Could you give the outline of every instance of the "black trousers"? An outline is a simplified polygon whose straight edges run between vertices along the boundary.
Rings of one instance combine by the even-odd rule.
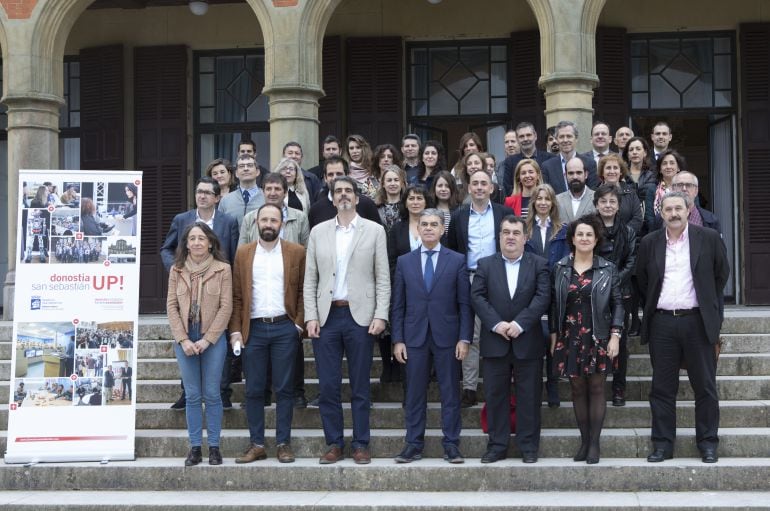
[[[649,396],[652,415],[652,441],[655,448],[661,448],[672,454],[676,435],[676,399],[679,383],[679,373],[680,363],[683,356],[687,363],[689,380],[695,394],[696,442],[699,449],[714,448],[718,445],[719,403],[716,381],[716,360],[714,346],[708,342],[702,320],[699,313],[677,317],[657,312],[652,319],[650,335],[650,352],[653,369],[652,387]]]

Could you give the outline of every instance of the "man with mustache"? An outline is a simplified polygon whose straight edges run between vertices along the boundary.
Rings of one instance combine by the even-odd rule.
[[[723,290],[730,272],[726,249],[717,231],[687,222],[691,199],[685,192],[674,191],[664,194],[661,203],[661,213],[665,226],[642,239],[637,258],[636,273],[641,292],[645,299],[644,315],[641,330],[641,344],[649,343],[653,374],[649,397],[652,415],[652,436],[653,451],[647,458],[647,462],[660,462],[673,457],[676,428],[676,401],[681,360],[686,362],[689,379],[695,395],[696,441],[703,463],[715,463],[718,459],[719,402],[716,381],[716,350],[723,317]]]
[[[586,182],[587,174],[584,169],[584,159],[575,157],[566,162],[566,176],[569,188],[568,190],[557,195],[557,202],[561,219],[568,223],[584,215],[589,214],[595,211],[595,207],[593,203],[594,195],[594,191],[586,186]]]
[[[274,204],[264,204],[257,211],[258,240],[241,246],[237,250],[233,271],[233,310],[229,324],[230,342],[234,349],[238,342],[243,346],[243,366],[246,377],[246,414],[249,428],[250,444],[242,455],[235,459],[236,463],[246,463],[266,459],[264,431],[265,425],[264,415],[265,393],[268,388],[268,363],[272,363],[272,383],[276,396],[276,426],[277,460],[282,463],[293,462],[295,458],[290,446],[293,409],[293,378],[295,354],[300,345],[298,338],[303,331],[304,317],[303,286],[304,282],[305,250],[302,246],[279,238],[283,217],[281,208]]]

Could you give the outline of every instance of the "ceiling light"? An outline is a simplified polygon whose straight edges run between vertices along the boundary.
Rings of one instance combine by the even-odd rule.
[[[443,0],[428,0],[429,3],[435,5],[439,4]]]
[[[208,10],[208,2],[204,0],[191,0],[189,3],[189,8],[192,14],[199,16],[205,15]]]

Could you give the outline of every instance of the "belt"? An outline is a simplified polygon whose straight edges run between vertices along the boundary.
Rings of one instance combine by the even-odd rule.
[[[265,317],[251,318],[252,321],[256,321],[258,322],[271,324],[290,319],[287,314],[277,316],[273,317]]]
[[[699,307],[687,309],[676,309],[672,310],[662,309],[657,309],[656,313],[673,316],[676,317],[689,315],[699,313]]]
[[[345,300],[333,300],[331,304],[335,307],[349,307],[349,301]]]

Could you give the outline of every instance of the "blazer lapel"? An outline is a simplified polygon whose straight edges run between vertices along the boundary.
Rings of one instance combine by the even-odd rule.
[[[280,240],[281,252],[283,265],[284,283],[284,298],[290,296],[290,285],[291,265],[292,261],[290,261],[285,251],[286,245],[284,240]]]
[[[688,227],[689,244],[690,252],[690,264],[692,273],[694,274],[698,259],[701,252],[702,240],[699,231]]]
[[[661,282],[662,282],[664,275],[665,271],[666,247],[667,240],[666,239],[666,233],[665,227],[659,231],[659,238],[661,238],[658,242],[654,244],[654,254],[658,271],[658,275]]]
[[[524,281],[525,276],[530,275],[532,272],[530,268],[530,258],[526,257],[526,253],[524,253],[519,264],[520,264],[515,293],[514,294],[514,298],[522,287],[523,279]],[[507,274],[506,279],[507,281]]]
[[[438,254],[439,254],[438,261],[433,260],[435,265],[434,267],[433,288],[435,288],[435,284],[441,277],[441,275],[444,271],[446,269],[448,257],[448,249],[442,246]],[[422,249],[418,252],[420,265],[417,267],[421,269],[421,256],[420,252]],[[429,292],[433,290],[432,289],[427,291]]]
[[[357,244],[363,236],[365,227],[364,226],[364,222],[360,221],[363,220],[359,217],[357,224],[354,231],[354,235],[349,247],[347,256],[348,260],[353,253]]]

